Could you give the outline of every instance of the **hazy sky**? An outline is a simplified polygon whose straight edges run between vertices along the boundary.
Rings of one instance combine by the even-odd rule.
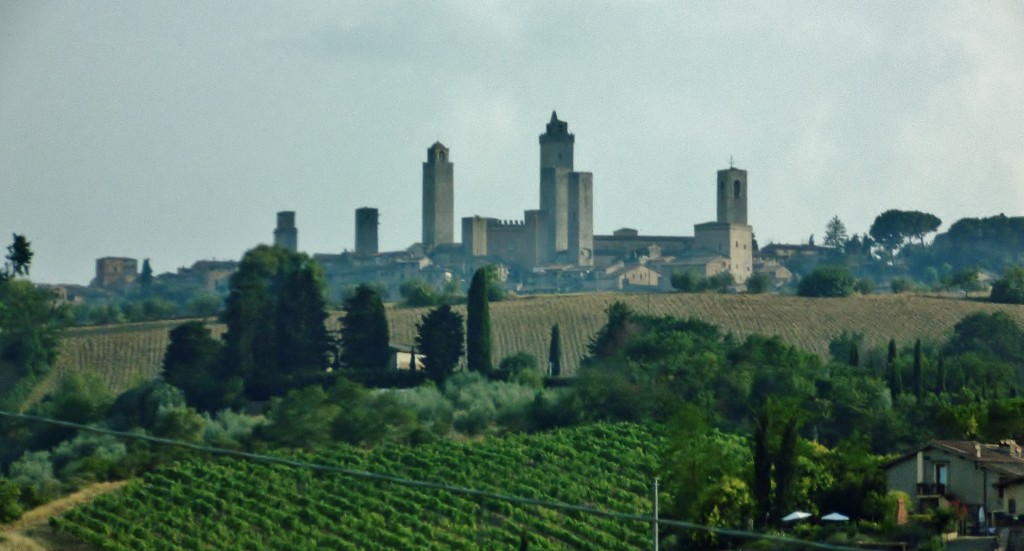
[[[381,209],[381,250],[402,249],[421,238],[421,162],[437,139],[449,147],[455,167],[456,219],[475,214],[515,220],[539,203],[538,137],[554,109],[576,136],[576,170],[594,172],[594,221],[597,234],[631,226],[646,234],[692,235],[693,224],[714,219],[714,173],[730,163],[749,171],[750,220],[760,243],[805,241],[837,213],[852,233],[866,231],[876,215],[889,208],[931,211],[947,225],[964,216],[1024,215],[1024,2],[903,2],[462,2],[61,2],[0,0],[0,244],[8,245],[12,231],[27,234],[36,252],[32,275],[36,281],[87,283],[94,274],[94,259],[105,256],[149,257],[157,274],[207,258],[234,259],[260,242],[271,242],[277,210],[296,210],[300,249],[312,253],[354,249],[354,209],[367,205]]]

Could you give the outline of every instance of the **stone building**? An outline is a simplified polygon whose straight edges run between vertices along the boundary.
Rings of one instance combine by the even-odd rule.
[[[474,257],[490,257],[512,263],[523,269],[555,264],[578,266],[592,266],[594,261],[593,208],[593,175],[588,172],[575,172],[573,167],[574,135],[568,132],[568,125],[553,112],[545,133],[539,136],[540,152],[540,209],[525,211],[523,220],[505,221],[477,216],[462,218],[463,246],[466,255]]]
[[[96,275],[91,286],[105,288],[121,287],[133,283],[139,276],[137,259],[121,257],[104,257],[96,260]]]

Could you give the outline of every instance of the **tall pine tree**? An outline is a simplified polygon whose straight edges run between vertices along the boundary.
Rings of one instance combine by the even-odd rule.
[[[489,316],[487,268],[480,268],[474,274],[467,295],[467,327],[466,334],[467,370],[487,374],[493,370],[491,355],[491,325]]]

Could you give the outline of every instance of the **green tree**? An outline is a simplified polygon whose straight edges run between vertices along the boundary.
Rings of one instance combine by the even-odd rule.
[[[1014,266],[1006,269],[1002,277],[993,283],[991,293],[990,300],[997,303],[1016,304],[1024,304],[1024,267]]]
[[[162,375],[165,381],[182,390],[188,403],[201,411],[211,412],[228,407],[239,405],[243,381],[237,376],[233,377],[224,371],[220,363],[221,348],[220,342],[211,337],[209,330],[203,322],[191,321],[175,327],[169,334],[169,343],[164,356]]]
[[[383,370],[388,367],[390,356],[390,339],[385,310],[380,295],[373,287],[360,284],[349,298],[344,301],[343,306],[345,312],[341,319],[341,361],[346,367],[364,369]]]
[[[915,342],[913,356],[913,369],[912,373],[913,377],[914,390],[916,397],[920,400],[923,394],[924,387],[923,384],[923,356],[921,340],[918,338]]]
[[[895,339],[890,339],[887,352],[887,364],[889,385],[891,394],[894,401],[902,392],[902,375],[899,368],[897,348]]]
[[[847,233],[847,229],[837,214],[827,222],[824,242],[824,246],[834,249],[841,252],[845,249],[846,244],[849,239]]]
[[[499,363],[495,378],[502,381],[515,382],[520,382],[521,378],[531,379],[533,373],[539,375],[538,363],[537,358],[531,354],[524,352],[518,352],[502,359]],[[531,375],[522,376],[527,373]],[[534,381],[540,378],[533,378]]]
[[[888,210],[877,216],[869,230],[870,235],[877,243],[881,244],[892,260],[911,238],[917,238],[923,247],[925,235],[936,231],[941,224],[941,220],[932,214],[914,211]]]
[[[682,272],[674,272],[671,277],[671,284],[673,288],[683,292],[695,293],[703,291],[706,287],[707,283],[705,279],[698,273],[694,270],[687,270]]]
[[[326,316],[326,306],[323,296],[325,285],[320,267],[309,256],[278,247],[261,245],[244,254],[238,270],[230,278],[229,293],[222,318],[228,328],[224,338],[224,361],[228,376],[238,377],[244,382],[246,397],[261,401],[313,380],[323,373],[329,341],[323,322]]]
[[[69,320],[67,307],[59,304],[53,292],[35,287],[28,280],[10,280],[0,284],[0,363],[12,367],[21,376],[41,375],[47,372],[57,357],[62,336]]]
[[[746,289],[748,293],[755,294],[759,294],[767,292],[771,286],[771,278],[767,273],[761,272],[755,272],[746,280]]]
[[[436,305],[440,300],[433,288],[425,281],[419,278],[406,279],[400,286],[399,292],[403,299],[405,305],[411,307],[427,307]]]
[[[431,310],[422,316],[421,321],[416,324],[417,331],[416,342],[420,351],[424,356],[424,369],[428,377],[438,384],[443,383],[446,378],[453,373],[464,351],[463,345],[464,341],[463,320],[461,315],[453,311],[449,305],[445,304]]]
[[[142,269],[138,281],[142,296],[147,298],[151,295],[153,286],[153,271],[148,258],[144,259],[144,260]]]
[[[7,247],[8,254],[4,256],[7,261],[2,269],[0,269],[0,282],[8,280],[20,275],[29,275],[31,261],[34,254],[31,248],[30,243],[24,235],[12,234],[12,244]]]
[[[474,274],[467,295],[467,329],[466,333],[467,341],[467,370],[487,374],[492,371],[492,351],[491,341],[492,335],[487,291],[488,283],[486,268],[480,268]]]
[[[808,297],[845,297],[853,293],[855,283],[855,279],[846,267],[840,266],[819,266],[799,282],[797,292],[799,296]]]
[[[558,324],[554,324],[551,329],[550,341],[548,359],[548,375],[552,377],[561,377],[561,347],[560,328]]]
[[[332,425],[341,412],[341,405],[328,399],[327,393],[320,386],[311,386],[303,388],[290,390],[284,397],[276,397],[271,400],[271,407],[268,413],[268,422],[260,431],[262,436],[279,445],[312,450],[330,444],[332,437]]]
[[[21,487],[16,483],[0,476],[0,523],[6,523],[15,521],[21,517],[23,509],[20,503]]]

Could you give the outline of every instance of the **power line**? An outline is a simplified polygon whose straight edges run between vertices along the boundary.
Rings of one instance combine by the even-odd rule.
[[[655,523],[660,525],[708,532],[724,536],[766,540],[837,551],[863,551],[862,549],[810,541],[770,534],[708,526],[685,521],[666,519],[659,517],[609,511],[592,507],[553,501],[542,500],[435,482],[417,480],[391,475],[291,459],[275,456],[196,444],[182,441],[85,425],[36,415],[9,412],[0,410],[0,417],[43,423],[121,438],[141,440],[157,444],[176,447],[217,455],[239,458],[262,463],[277,464],[320,472],[332,473],[371,480],[382,481],[412,487],[447,491],[453,493],[561,510],[591,514],[630,522]]]

